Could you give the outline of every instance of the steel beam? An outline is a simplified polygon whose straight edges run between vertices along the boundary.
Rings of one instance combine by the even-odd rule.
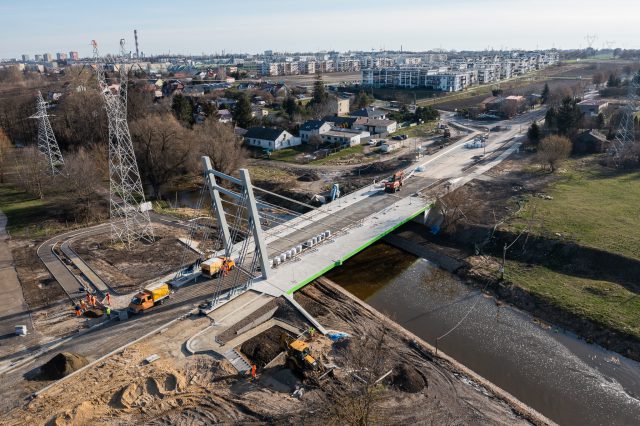
[[[257,250],[260,256],[260,264],[263,279],[268,279],[270,272],[270,268],[268,260],[268,254],[266,244],[261,227],[259,213],[248,170],[246,169],[240,169],[239,171],[248,200],[248,213],[253,226],[251,226]]]
[[[233,243],[231,240],[229,229],[221,200],[219,188],[215,180],[210,158],[207,156],[202,156],[204,170],[205,172],[205,181],[209,190],[213,206],[213,210],[221,230],[222,230],[223,244],[226,255],[229,255],[233,247]]]

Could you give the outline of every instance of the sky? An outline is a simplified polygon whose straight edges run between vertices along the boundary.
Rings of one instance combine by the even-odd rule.
[[[67,0],[0,0],[0,58],[16,58],[20,55],[77,51],[83,56],[91,54],[90,41],[95,38],[102,53],[117,52],[120,38],[125,38],[129,49],[134,50],[133,30],[138,29],[140,50],[146,54],[177,53],[197,55],[227,52],[258,53],[268,49],[281,52],[333,50],[393,50],[418,51],[440,48],[447,50],[586,48],[586,34],[596,34],[595,47],[602,48],[607,41],[620,48],[640,48],[640,0],[438,0],[202,0],[198,1],[132,0],[85,1]]]

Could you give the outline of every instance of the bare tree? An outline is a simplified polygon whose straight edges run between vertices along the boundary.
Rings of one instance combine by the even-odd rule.
[[[45,197],[45,187],[49,179],[47,174],[49,169],[46,159],[34,145],[20,150],[19,155],[16,156],[16,169],[18,176],[18,184],[24,188],[28,192],[42,199]]]
[[[65,158],[65,169],[66,177],[64,185],[70,196],[71,209],[73,212],[75,220],[88,222],[95,218],[93,204],[96,198],[100,198],[95,194],[100,187],[101,181],[101,175],[97,170],[97,163],[98,161],[100,148],[94,147],[90,149],[82,148],[74,153],[67,154]]]
[[[12,149],[12,145],[9,139],[5,133],[1,128],[0,130],[0,183],[4,183],[4,175],[8,166],[8,159],[9,153]]]
[[[52,122],[53,129],[60,144],[64,149],[72,147],[76,149],[82,146],[87,147],[94,144],[107,144],[108,133],[106,111],[98,93],[94,91],[81,90],[71,92],[62,98],[55,112]]]
[[[447,232],[453,232],[462,220],[470,221],[475,220],[478,210],[479,202],[469,197],[463,188],[459,188],[441,197],[438,197],[436,203],[436,210],[442,215],[443,221],[440,228]]]
[[[242,140],[235,133],[232,126],[221,123],[214,119],[208,119],[200,126],[195,129],[195,139],[197,144],[195,169],[200,171],[199,155],[206,155],[211,158],[212,164],[215,169],[228,174],[232,173],[242,166],[246,155],[242,146]]]
[[[184,129],[171,113],[146,117],[131,124],[131,133],[141,173],[151,185],[156,198],[161,198],[161,187],[177,176],[186,172],[187,164],[191,154],[191,148],[187,134],[188,130]]]
[[[548,164],[552,172],[554,172],[560,163],[565,160],[570,156],[572,149],[572,143],[568,138],[561,136],[553,135],[543,139],[538,146],[538,162],[544,165]]]
[[[341,369],[339,376],[322,385],[323,391],[319,395],[320,401],[315,399],[310,403],[314,404],[313,411],[319,411],[320,420],[322,424],[357,425],[380,424],[384,423],[382,405],[388,394],[388,389],[380,380],[391,368],[389,354],[391,350],[386,339],[387,330],[384,326],[375,330],[371,330],[363,339],[350,341],[348,346],[339,352]]]
[[[322,137],[318,134],[313,134],[309,139],[308,143],[313,146],[316,150],[319,149],[320,145],[322,145],[323,141]]]

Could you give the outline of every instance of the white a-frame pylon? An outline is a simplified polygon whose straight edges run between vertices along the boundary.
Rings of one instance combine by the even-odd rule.
[[[153,231],[137,165],[127,121],[127,71],[123,62],[124,54],[124,39],[120,40],[122,62],[119,66],[119,84],[110,87],[107,83],[103,64],[100,60],[96,41],[92,42],[99,89],[105,103],[108,118],[109,140],[110,209],[111,237],[113,241],[120,241],[130,248],[133,243],[141,239],[150,242],[154,239]]]
[[[47,104],[43,98],[41,92],[37,91],[37,112],[29,118],[38,119],[38,149],[47,159],[50,173],[53,175],[60,174],[64,163],[63,158],[56,139],[50,123],[47,111]]]

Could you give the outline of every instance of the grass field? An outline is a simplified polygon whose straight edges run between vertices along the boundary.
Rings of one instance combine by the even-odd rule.
[[[347,148],[343,149],[324,158],[316,160],[310,163],[314,165],[328,165],[333,164],[351,156],[359,154],[363,154],[364,149],[364,145],[357,145]]]
[[[623,172],[601,166],[598,162],[600,156],[569,160],[561,167],[559,180],[549,186],[544,193],[554,198],[549,200],[531,196],[526,206],[506,226],[513,231],[521,230],[535,208],[532,232],[550,239],[562,238],[583,245],[640,260],[640,215],[637,210],[640,197],[640,172]],[[640,296],[617,283],[576,276],[550,269],[541,264],[530,266],[514,261],[508,261],[505,271],[505,278],[516,285],[540,296],[559,308],[596,321],[612,329],[627,332],[640,339]]]
[[[47,202],[29,194],[14,186],[7,184],[2,184],[0,187],[0,208],[6,215],[8,219],[7,229],[11,235],[18,236],[24,236],[28,233],[32,236],[46,232],[44,229],[43,218],[48,217],[48,206]]]
[[[389,136],[405,134],[409,137],[429,137],[434,135],[437,121],[432,121],[411,127],[406,127],[398,130]]]
[[[540,296],[554,305],[582,317],[590,318],[614,330],[624,331],[640,339],[640,296],[615,283],[572,276],[553,271],[541,266],[527,267],[517,262],[507,262],[505,270],[505,278],[532,293]]]
[[[583,245],[597,248],[640,260],[640,215],[638,211],[638,200],[640,200],[640,172],[622,172],[601,166],[592,158],[581,160],[572,160],[563,165],[561,179],[545,192],[554,200],[544,200],[533,197],[529,199],[527,206],[511,224],[517,227],[522,227],[525,220],[531,216],[531,210],[535,207],[535,221],[533,232],[552,238],[557,238],[556,233]]]

